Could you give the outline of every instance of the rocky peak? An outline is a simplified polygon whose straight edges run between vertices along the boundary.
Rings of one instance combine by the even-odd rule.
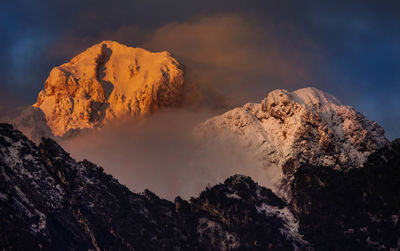
[[[344,104],[331,95],[314,88],[306,88],[291,92],[284,90],[274,90],[260,103],[248,103],[242,107],[231,110],[222,115],[209,119],[197,127],[194,133],[207,144],[222,140],[232,144],[232,140],[256,156],[265,168],[280,168],[285,178],[290,178],[301,164],[329,167],[339,170],[345,171],[351,168],[361,167],[371,153],[387,145],[389,141],[385,138],[383,129],[375,122],[369,120],[353,108]]]
[[[76,130],[99,127],[116,119],[140,118],[163,107],[178,105],[182,101],[183,87],[183,66],[166,51],[155,53],[139,48],[133,48],[111,41],[105,41],[91,47],[75,57],[69,62],[52,69],[45,83],[44,90],[40,92],[35,106],[44,112],[48,124],[55,136],[63,136]]]
[[[295,111],[300,109],[302,106],[310,108],[315,108],[318,112],[322,112],[330,110],[334,110],[337,106],[343,106],[345,105],[331,95],[323,92],[315,88],[310,87],[306,88],[300,89],[292,93],[286,90],[280,89],[270,92],[266,98],[261,102],[261,110],[267,114],[267,116],[271,116],[277,119],[284,121],[285,118],[293,115]]]

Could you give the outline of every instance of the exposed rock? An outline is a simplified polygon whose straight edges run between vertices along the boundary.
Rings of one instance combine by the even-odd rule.
[[[332,96],[314,88],[306,88],[291,92],[284,90],[276,90],[270,93],[260,104],[254,103],[249,103],[240,108],[236,108],[221,115],[207,120],[195,129],[195,133],[206,145],[218,141],[225,141],[239,145],[256,156],[260,160],[264,167],[281,169],[284,177],[290,179],[299,167],[304,164],[327,167],[337,170],[347,171],[352,168],[361,167],[369,155],[387,145],[389,141],[385,138],[383,128],[376,123],[367,119],[353,108],[345,105]]]
[[[196,198],[186,201],[177,197],[174,203],[160,198],[149,190],[139,194],[130,191],[101,168],[88,161],[76,162],[54,140],[44,139],[38,147],[10,125],[0,123],[0,248],[7,250],[166,250],[381,250],[400,250],[400,244],[400,144],[398,140],[369,156],[363,168],[351,168],[346,172],[331,168],[302,165],[295,171],[290,188],[292,199],[289,205],[270,190],[259,185],[246,176],[234,175],[221,184],[206,189]]]
[[[128,47],[112,41],[105,41],[91,47],[75,57],[69,62],[52,69],[45,83],[44,90],[40,92],[35,107],[39,108],[44,112],[48,124],[55,136],[63,136],[74,131],[87,128],[96,128],[115,120],[140,118],[163,107],[175,106],[181,103],[183,92],[183,74],[182,65],[167,52],[152,53],[144,49]]]
[[[210,239],[213,246],[219,247],[218,250],[230,250],[234,249],[255,250],[301,250],[311,249],[311,244],[303,238],[299,231],[299,224],[286,203],[274,194],[271,190],[260,186],[251,179],[251,178],[239,175],[234,175],[226,180],[223,184],[217,185],[201,193],[199,198],[191,200],[192,211],[197,212],[205,212],[212,217],[204,218],[200,218],[200,223],[198,227],[201,242],[205,239]]]
[[[309,166],[301,166],[294,175],[291,187],[292,198],[291,207],[296,217],[300,222],[300,229],[306,239],[310,241],[317,250],[400,250],[400,244],[400,193],[400,140],[395,140],[392,144],[369,156],[363,168],[353,168],[346,173],[328,168]]]
[[[296,247],[307,247],[311,244],[304,240],[298,230],[298,223],[286,204],[268,189],[259,186],[247,177],[237,175],[202,193],[200,197],[189,202],[177,198],[174,203],[162,199],[148,190],[141,194],[132,193],[111,176],[104,173],[103,169],[88,161],[76,162],[53,140],[44,138],[38,147],[9,125],[0,123],[0,248],[15,250],[86,250],[90,249],[101,250],[230,250],[234,249],[259,250],[290,250]]]

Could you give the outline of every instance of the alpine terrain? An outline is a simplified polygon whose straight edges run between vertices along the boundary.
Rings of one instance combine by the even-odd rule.
[[[362,167],[370,154],[388,145],[389,141],[385,138],[383,129],[375,122],[369,120],[353,108],[344,104],[331,95],[314,88],[306,88],[291,92],[284,90],[276,90],[269,93],[261,103],[250,103],[210,119],[201,124],[195,129],[194,133],[203,143],[205,147],[216,142],[225,142],[229,144],[238,144],[244,149],[254,154],[255,158],[259,159],[264,168],[274,168],[281,171],[282,178],[290,181],[298,168],[304,164],[309,165],[327,167],[334,170],[347,171],[353,168]]]
[[[64,64],[52,69],[45,83],[44,89],[39,94],[37,101],[33,106],[38,108],[44,113],[48,125],[51,129],[54,136],[65,136],[78,130],[102,127],[105,124],[117,120],[142,117],[163,107],[179,105],[182,100],[183,90],[183,66],[167,52],[152,53],[144,49],[128,47],[113,41],[105,41],[91,47]]]

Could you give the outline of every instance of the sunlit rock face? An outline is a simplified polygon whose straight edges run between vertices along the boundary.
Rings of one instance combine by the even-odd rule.
[[[208,144],[221,140],[234,139],[236,143],[255,154],[266,168],[281,168],[283,177],[290,178],[300,165],[305,164],[332,168],[338,170],[346,171],[351,168],[361,167],[370,154],[387,145],[389,141],[385,138],[383,128],[375,122],[369,120],[353,108],[344,104],[331,95],[314,88],[306,88],[291,92],[284,90],[274,90],[260,103],[248,103],[242,107],[231,110],[222,115],[209,119],[197,127],[194,133]]]
[[[45,83],[44,89],[40,92],[35,106],[43,111],[46,117],[47,123],[55,136],[63,136],[76,130],[100,127],[107,123],[115,120],[140,118],[161,108],[178,105],[182,101],[183,87],[183,66],[167,52],[152,53],[144,49],[128,47],[113,41],[105,41],[91,47],[75,57],[69,62],[52,69]]]

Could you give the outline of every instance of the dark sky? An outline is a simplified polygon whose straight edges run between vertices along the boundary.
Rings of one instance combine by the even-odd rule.
[[[2,103],[33,104],[51,68],[65,62],[88,47],[103,40],[114,40],[128,45],[143,47],[152,50],[168,50],[186,65],[191,74],[192,80],[230,98],[239,104],[248,101],[258,101],[274,88],[294,89],[307,86],[315,86],[332,94],[379,123],[386,129],[388,138],[400,137],[400,55],[400,1],[254,1],[232,0],[227,1],[209,0],[196,1],[180,0],[123,0],[106,1],[100,0],[62,1],[2,0],[0,4],[0,54],[0,87]]]

